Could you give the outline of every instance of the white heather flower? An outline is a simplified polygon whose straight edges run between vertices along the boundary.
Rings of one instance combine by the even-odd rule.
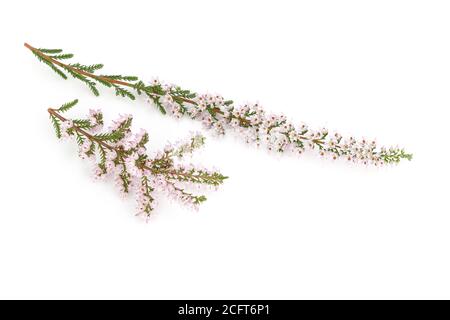
[[[290,130],[292,131],[289,131],[288,135],[290,140],[293,141],[297,140],[298,139],[298,135],[295,130]]]
[[[231,119],[230,125],[233,127],[237,127],[239,126],[239,122],[236,118],[232,120]]]
[[[88,152],[90,149],[92,145],[92,143],[89,139],[85,139],[85,140],[81,146],[80,147],[80,151],[84,153]]]
[[[107,150],[106,153],[106,159],[109,160],[113,160],[117,158],[117,153],[115,151]]]
[[[73,123],[72,120],[66,120],[68,121],[63,121],[60,126],[61,126],[61,137],[64,138],[68,138],[70,135],[71,134],[67,131],[73,127]]]
[[[114,170],[115,166],[113,161],[107,160],[105,163],[105,167],[107,171],[108,172],[112,172]]]

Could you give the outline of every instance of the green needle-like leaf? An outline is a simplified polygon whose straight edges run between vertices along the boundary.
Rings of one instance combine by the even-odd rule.
[[[64,113],[62,112],[66,112],[76,105],[78,103],[78,99],[76,99],[72,101],[64,104],[59,108],[58,107],[57,111]]]

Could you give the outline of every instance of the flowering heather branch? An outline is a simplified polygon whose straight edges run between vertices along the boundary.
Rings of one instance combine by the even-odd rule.
[[[94,164],[94,178],[103,178],[111,175],[123,195],[136,191],[138,212],[148,218],[155,207],[154,193],[159,190],[166,193],[172,198],[180,201],[191,208],[197,209],[199,204],[205,201],[206,197],[202,195],[196,195],[186,190],[191,186],[204,186],[217,187],[227,178],[218,172],[190,165],[180,165],[178,161],[204,144],[204,137],[197,133],[184,142],[166,146],[163,151],[151,157],[146,154],[146,146],[150,137],[144,129],[134,135],[131,130],[132,115],[123,115],[117,120],[104,132],[100,133],[103,127],[103,113],[99,110],[90,110],[89,117],[82,119],[67,119],[61,115],[77,104],[78,99],[61,106],[57,109],[48,109],[52,123],[58,138],[74,138],[79,146],[79,154],[81,158],[91,160]]]
[[[219,134],[223,134],[227,131],[236,131],[248,143],[253,143],[258,146],[264,145],[270,150],[277,152],[291,151],[300,154],[307,150],[315,150],[322,156],[326,156],[334,159],[343,158],[349,161],[366,164],[381,165],[388,163],[398,163],[402,159],[412,160],[412,155],[397,147],[377,147],[376,141],[369,141],[364,139],[358,140],[352,137],[343,138],[339,133],[330,134],[327,129],[313,130],[304,124],[295,125],[283,115],[275,115],[269,114],[257,103],[237,106],[230,100],[225,100],[221,95],[198,94],[174,85],[162,83],[158,80],[154,80],[147,84],[135,77],[116,75],[96,75],[95,72],[104,66],[100,64],[91,65],[71,64],[64,64],[61,60],[72,58],[73,54],[64,54],[61,49],[38,49],[26,44],[25,45],[38,59],[46,64],[62,77],[66,79],[65,71],[74,77],[86,83],[94,94],[99,94],[96,88],[96,83],[115,88],[117,94],[135,100],[135,95],[125,88],[134,90],[138,95],[144,94],[163,114],[169,113],[178,119],[184,116],[201,121],[206,128],[212,129]]]

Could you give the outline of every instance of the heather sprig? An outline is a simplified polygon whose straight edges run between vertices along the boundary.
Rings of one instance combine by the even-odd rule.
[[[91,110],[86,118],[78,119],[69,119],[61,115],[76,105],[79,100],[75,100],[55,109],[48,109],[53,127],[58,138],[74,138],[79,146],[79,157],[92,161],[94,168],[94,177],[98,179],[111,176],[122,194],[126,195],[134,192],[136,196],[138,212],[148,218],[155,207],[156,202],[155,197],[156,192],[164,192],[170,197],[194,209],[207,199],[204,195],[197,195],[188,190],[194,186],[209,186],[214,188],[222,184],[227,177],[215,170],[209,170],[202,167],[179,163],[179,160],[204,144],[204,139],[200,134],[195,134],[185,141],[167,145],[164,150],[151,157],[147,153],[148,134],[144,129],[135,134],[131,131],[132,115],[121,115],[107,130],[100,132],[103,127],[103,113],[99,110]]]
[[[116,94],[134,100],[135,96],[125,88],[139,79],[134,76],[95,74],[94,73],[103,68],[103,64],[94,64],[88,65],[77,63],[64,63],[63,61],[73,58],[74,55],[70,53],[63,53],[63,49],[57,49],[35,48],[25,43],[25,46],[42,62],[51,68],[57,74],[64,79],[68,78],[67,74],[71,75],[74,78],[79,80],[87,85],[94,95],[98,96],[99,92],[97,86],[99,84],[114,89]],[[127,85],[123,86],[125,82]]]
[[[349,161],[378,166],[391,163],[397,163],[404,159],[411,160],[413,155],[398,147],[378,147],[374,140],[358,139],[351,137],[344,137],[339,133],[329,133],[328,129],[315,130],[304,124],[296,124],[289,120],[283,115],[276,115],[268,113],[258,103],[248,103],[237,106],[230,100],[225,100],[221,95],[200,94],[183,89],[178,86],[161,82],[155,78],[149,83],[145,83],[136,77],[97,75],[93,73],[104,65],[96,65],[66,64],[61,61],[72,57],[72,54],[65,54],[59,49],[38,49],[25,44],[39,59],[64,78],[67,78],[63,71],[86,83],[94,94],[98,95],[98,91],[95,86],[95,82],[115,88],[116,94],[133,99],[136,97],[127,88],[133,91],[139,95],[143,94],[164,114],[168,113],[177,118],[185,116],[202,122],[205,128],[211,129],[222,136],[228,131],[236,131],[244,141],[258,146],[264,145],[269,151],[302,153],[307,150],[314,150],[322,156],[334,159],[343,158]]]

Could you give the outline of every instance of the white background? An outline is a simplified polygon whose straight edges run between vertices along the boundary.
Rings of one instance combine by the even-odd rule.
[[[0,298],[248,298],[257,299],[344,298],[450,298],[450,246],[449,163],[450,8],[449,1],[125,1],[78,1],[70,3],[41,1],[3,3],[1,13],[2,46],[1,53],[2,122],[0,228]],[[246,145],[235,137],[217,138],[207,133],[207,147],[191,161],[220,168],[230,178],[218,192],[212,192],[199,212],[192,212],[164,197],[149,224],[134,216],[134,199],[121,200],[111,183],[91,181],[89,166],[77,157],[75,145],[56,140],[45,109],[79,97],[81,105],[71,113],[79,116],[92,107],[102,107],[109,121],[121,113],[133,113],[136,127],[148,129],[155,149],[202,126],[198,123],[165,117],[141,98],[133,102],[117,97],[107,89],[96,99],[82,83],[71,79],[63,81],[22,47],[25,40],[36,47],[60,47],[76,55],[74,62],[105,64],[105,72],[134,74],[146,79],[157,77],[200,92],[220,93],[238,102],[259,101],[269,110],[319,129],[322,125],[345,134],[377,139],[383,145],[400,145],[414,153],[414,161],[382,169],[369,168],[321,159],[312,153],[301,157],[271,155]]]

